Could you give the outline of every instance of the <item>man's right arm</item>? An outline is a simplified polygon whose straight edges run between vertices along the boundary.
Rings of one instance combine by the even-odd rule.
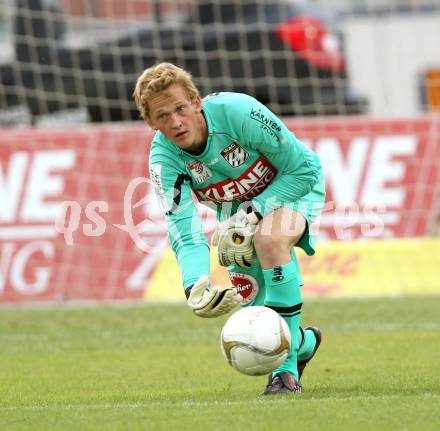
[[[168,160],[162,160],[150,156],[150,177],[153,182],[158,200],[166,219],[167,229],[172,248],[175,253],[180,269],[188,305],[197,316],[208,318],[216,317],[229,312],[241,302],[242,298],[234,287],[210,286],[209,278],[210,270],[209,247],[192,197],[190,185],[191,179],[183,169],[179,169],[179,163],[170,164]]]
[[[192,286],[204,274],[209,274],[210,270],[209,255],[209,248],[191,193],[191,179],[184,169],[183,161],[170,159],[169,157],[162,157],[151,154],[149,163],[150,177],[154,185],[155,193],[165,218],[169,241],[174,252],[181,272],[184,289]]]

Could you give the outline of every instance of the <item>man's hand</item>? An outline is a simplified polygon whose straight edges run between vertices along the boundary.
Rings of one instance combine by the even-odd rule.
[[[212,286],[209,290],[209,280],[206,275],[202,275],[193,286],[191,289],[187,302],[189,306],[197,316],[209,318],[216,317],[227,313],[236,307],[241,302],[243,298],[238,294],[236,289],[232,287],[227,288],[219,286]]]
[[[218,247],[218,257],[220,265],[224,266],[235,265],[239,267],[250,267],[256,260],[254,253],[253,239],[257,225],[261,219],[261,215],[255,212],[247,214],[243,211],[239,211],[229,219],[219,224],[219,225],[214,233],[211,241],[212,245]]]

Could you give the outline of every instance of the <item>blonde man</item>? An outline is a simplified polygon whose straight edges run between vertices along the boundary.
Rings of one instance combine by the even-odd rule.
[[[239,303],[243,306],[262,305],[272,308],[287,321],[292,335],[292,347],[286,361],[271,374],[263,394],[294,393],[303,391],[300,380],[304,368],[319,346],[322,337],[318,328],[310,327],[303,330],[300,326],[302,279],[293,246],[302,248],[308,255],[314,254],[314,237],[310,229],[311,223],[321,210],[325,197],[321,167],[317,155],[306,148],[270,110],[249,95],[234,93],[214,93],[202,99],[188,72],[170,63],[161,63],[144,71],[137,80],[134,96],[140,114],[147,124],[157,131],[152,143],[149,162],[150,176],[167,221],[169,238],[180,268],[188,304],[199,317],[215,317],[229,312]],[[233,287],[224,288],[210,285],[209,247],[199,220],[191,192],[203,203],[215,206],[220,223],[213,237],[213,244],[218,247],[220,265],[227,266]]]

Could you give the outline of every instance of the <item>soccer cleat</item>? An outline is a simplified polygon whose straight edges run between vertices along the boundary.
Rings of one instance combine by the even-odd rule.
[[[302,387],[300,383],[296,381],[294,376],[287,372],[277,373],[274,377],[270,373],[268,383],[262,395],[269,395],[283,393],[298,393],[302,392]]]
[[[299,362],[298,360],[297,365],[299,379],[301,379],[302,374],[308,362],[312,359],[319,347],[322,339],[322,335],[320,330],[316,327],[308,327],[304,329],[304,331],[309,330],[313,331],[313,332],[316,338],[316,344],[312,354],[308,359]]]

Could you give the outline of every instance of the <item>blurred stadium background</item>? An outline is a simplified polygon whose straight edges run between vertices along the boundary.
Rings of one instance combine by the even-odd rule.
[[[131,94],[135,79],[146,66],[167,59],[190,69],[203,94],[221,90],[243,91],[255,96],[282,117],[295,134],[314,149],[321,158],[327,178],[328,204],[315,228],[321,241],[318,253],[312,260],[300,255],[305,281],[304,296],[327,297],[353,297],[440,294],[440,193],[440,3],[436,0],[389,0],[253,1],[43,0],[1,0],[0,13],[0,304],[49,301],[145,299],[149,301],[183,300],[178,270],[167,244],[164,225],[149,186],[145,180],[151,131],[138,120]],[[208,236],[216,223],[211,212],[201,210]],[[213,255],[213,279],[227,284],[227,274],[215,264]]]

